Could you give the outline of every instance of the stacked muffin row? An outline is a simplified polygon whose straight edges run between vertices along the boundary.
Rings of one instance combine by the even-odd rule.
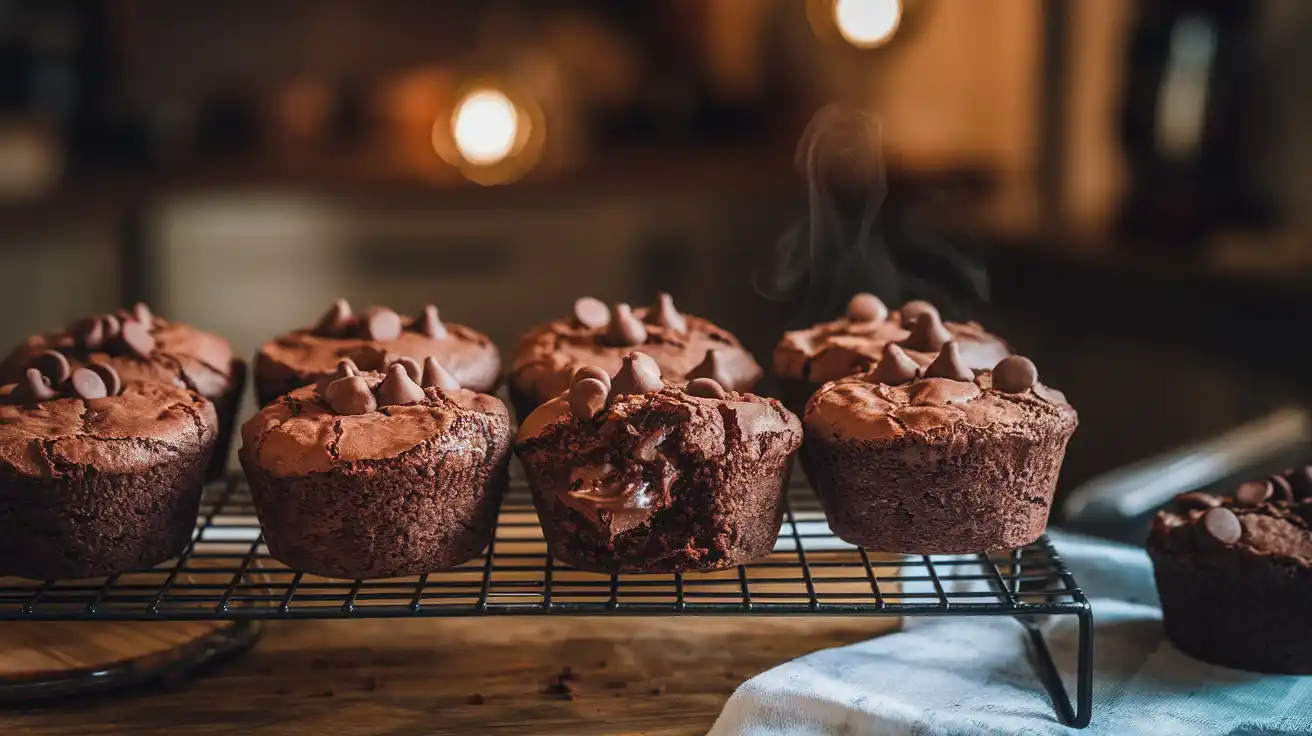
[[[749,393],[763,372],[734,336],[701,318],[680,313],[667,294],[647,309],[580,298],[571,315],[525,334],[506,383],[523,423],[515,439],[552,554],[581,568],[609,572],[709,570],[737,565],[770,552],[781,525],[783,485],[798,447],[834,532],[849,542],[896,553],[971,552],[1026,544],[1041,534],[1075,413],[1060,394],[1039,384],[1034,366],[974,323],[945,323],[931,305],[914,301],[891,313],[875,296],[854,297],[844,319],[783,337],[774,361],[794,408],[809,394],[804,423],[779,401]],[[242,428],[242,460],[271,553],[292,566],[328,576],[371,577],[412,574],[460,564],[485,547],[506,482],[512,428],[505,405],[491,395],[500,376],[500,358],[488,338],[464,326],[443,323],[432,306],[410,319],[382,307],[356,312],[339,299],[314,326],[285,334],[262,347],[255,361],[255,386],[264,408]],[[223,339],[162,320],[143,307],[85,320],[63,332],[34,338],[3,364],[15,384],[5,390],[0,445],[0,526],[10,532],[0,550],[0,573],[43,578],[105,574],[154,564],[183,551],[195,515],[203,466],[228,435],[244,372]],[[23,550],[49,550],[35,560]]]

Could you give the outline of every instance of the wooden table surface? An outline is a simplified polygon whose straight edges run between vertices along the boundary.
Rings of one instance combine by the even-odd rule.
[[[896,619],[864,618],[659,617],[430,619],[273,622],[256,648],[180,683],[32,706],[0,708],[0,732],[63,736],[105,734],[324,734],[332,736],[438,734],[705,734],[734,688],[751,676],[802,654],[869,638],[896,625]],[[552,691],[551,682],[568,666],[573,696]]]

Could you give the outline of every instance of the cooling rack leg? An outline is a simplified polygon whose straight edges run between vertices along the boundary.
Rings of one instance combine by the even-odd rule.
[[[1086,607],[1079,612],[1079,651],[1077,667],[1077,702],[1072,702],[1067,692],[1059,671],[1038,622],[1030,617],[1017,617],[1028,633],[1033,649],[1036,674],[1046,690],[1062,722],[1074,728],[1086,728],[1091,720],[1092,670],[1092,623],[1090,610]]]
[[[1079,613],[1079,628],[1077,696],[1077,715],[1071,725],[1076,728],[1085,728],[1091,723],[1094,674],[1093,659],[1093,640],[1094,632],[1091,608],[1086,605]]]

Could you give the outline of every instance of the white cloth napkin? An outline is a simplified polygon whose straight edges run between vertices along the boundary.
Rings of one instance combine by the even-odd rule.
[[[1092,724],[1082,731],[1063,726],[1032,667],[1022,626],[1008,617],[907,619],[904,631],[857,644],[818,652],[769,670],[743,684],[729,700],[709,736],[908,734],[923,736],[946,734],[1149,734],[1159,736],[1206,734],[1312,734],[1312,677],[1258,675],[1204,664],[1179,652],[1164,639],[1150,562],[1141,549],[1052,532],[1053,543],[1091,600],[1094,614],[1095,689]],[[1045,624],[1045,634],[1069,692],[1074,693],[1078,627],[1074,616],[1052,616]]]

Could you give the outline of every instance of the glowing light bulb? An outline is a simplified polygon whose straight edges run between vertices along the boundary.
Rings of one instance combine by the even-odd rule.
[[[865,49],[877,47],[887,42],[897,31],[902,15],[902,0],[835,0],[833,7],[834,21],[842,37],[854,46]]]
[[[491,165],[502,161],[513,153],[520,138],[520,117],[517,108],[507,95],[495,89],[480,89],[472,91],[461,100],[452,114],[451,133],[457,151],[467,162],[478,165]]]

